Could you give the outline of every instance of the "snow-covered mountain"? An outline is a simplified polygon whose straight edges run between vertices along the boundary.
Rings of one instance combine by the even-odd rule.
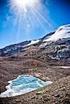
[[[47,39],[47,41],[57,41],[57,40],[70,37],[70,23],[69,25],[65,25],[58,28],[54,34]]]
[[[31,52],[29,51],[33,51],[30,53],[33,53],[34,56],[37,52],[38,53],[38,57],[42,57],[43,55],[47,56],[46,55],[51,58],[54,59],[63,59],[70,58],[70,25],[68,24],[69,25],[65,25],[60,27],[54,32],[52,32],[44,36],[44,37],[37,40],[27,41],[21,42],[23,43],[16,44],[9,46],[6,47],[2,49],[0,49],[0,56],[10,56],[18,54],[25,55],[27,55]]]

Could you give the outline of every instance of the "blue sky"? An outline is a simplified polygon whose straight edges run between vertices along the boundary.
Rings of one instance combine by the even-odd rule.
[[[28,11],[25,17],[23,16],[25,15],[21,15],[19,16],[18,14],[18,18],[14,13],[15,12],[11,10],[9,4],[10,0],[0,0],[0,48],[1,48],[8,45],[17,43],[27,40],[37,39],[44,36],[44,35],[48,33],[56,30],[60,25],[69,24],[70,24],[70,0],[41,0],[41,7],[37,8],[39,9],[35,8],[33,11],[29,10]],[[20,17],[21,19],[19,22]],[[37,7],[39,6],[38,4]],[[21,17],[22,16],[24,17]]]

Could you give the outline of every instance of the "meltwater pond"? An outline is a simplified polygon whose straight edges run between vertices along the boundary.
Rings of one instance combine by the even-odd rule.
[[[7,90],[4,92],[0,94],[0,97],[8,97],[15,96],[27,93],[37,89],[41,87],[47,86],[48,85],[52,83],[51,81],[47,81],[45,82],[41,80],[40,79],[30,75],[21,75],[19,76],[15,79],[8,82],[10,84],[7,86],[6,87]]]

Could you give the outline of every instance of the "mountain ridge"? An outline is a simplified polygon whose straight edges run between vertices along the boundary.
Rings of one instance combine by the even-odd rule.
[[[16,44],[8,46],[2,49],[0,49],[0,56],[13,56],[19,54],[24,53],[29,50],[30,50],[30,47],[33,51],[34,49],[35,47],[37,51],[38,52],[42,50],[42,53],[44,50],[46,54],[47,53],[50,58],[52,59],[56,59],[60,60],[58,59],[70,58],[70,53],[69,55],[70,51],[70,25],[65,25],[60,27],[55,31],[57,32],[52,32],[44,36],[44,37],[37,40],[31,40],[33,41],[29,40],[31,41],[26,41]],[[55,36],[55,34],[57,38],[56,41],[54,41],[52,37],[55,37]],[[31,48],[32,46],[33,48],[33,49]],[[62,37],[63,35],[63,39]]]

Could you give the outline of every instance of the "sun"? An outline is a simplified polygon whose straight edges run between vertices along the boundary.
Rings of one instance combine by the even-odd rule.
[[[13,23],[13,29],[16,35],[16,41],[19,40],[20,36],[21,38],[21,33],[23,34],[28,38],[29,36],[29,39],[32,35],[34,33],[38,31],[46,31],[46,26],[48,26],[49,28],[50,25],[48,17],[48,9],[46,9],[45,5],[41,2],[44,0],[8,0],[9,10],[11,14],[11,18],[13,19],[12,25]],[[22,40],[24,38],[23,36]]]
[[[23,12],[21,11],[27,12],[27,8],[35,8],[36,6],[39,2],[39,0],[11,0],[11,2],[10,2],[13,7],[14,8],[18,11],[20,11]]]

